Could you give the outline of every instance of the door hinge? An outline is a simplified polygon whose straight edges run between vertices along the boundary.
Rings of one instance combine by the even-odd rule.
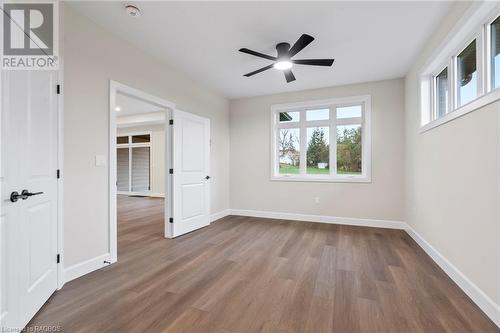
[[[56,263],[58,263],[59,265],[60,261],[60,254],[57,254],[56,259]]]
[[[172,174],[174,173],[174,170],[173,169],[169,169],[169,173]]]
[[[169,120],[169,125],[173,125],[174,124],[174,120],[172,119]]]
[[[59,94],[61,93],[61,87],[58,83],[56,86],[56,93]]]
[[[169,223],[173,223],[174,221],[174,219],[173,218],[169,218]]]
[[[56,174],[57,179],[60,179],[60,169],[57,169]]]

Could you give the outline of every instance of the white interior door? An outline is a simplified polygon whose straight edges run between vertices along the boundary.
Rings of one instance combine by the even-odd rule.
[[[173,199],[172,197],[173,220],[171,227],[173,237],[181,235],[200,228],[209,225],[210,196],[209,185],[210,149],[210,120],[206,118],[177,110],[173,111],[172,156],[173,175],[172,179]]]
[[[1,247],[1,292],[0,325],[2,329],[23,328],[57,288],[57,139],[57,97],[56,93],[57,73],[52,71],[3,71],[2,76],[1,152],[1,171],[0,178],[2,191],[0,225]],[[16,202],[11,202],[11,194],[15,192],[20,194],[24,191],[28,194],[18,197]]]

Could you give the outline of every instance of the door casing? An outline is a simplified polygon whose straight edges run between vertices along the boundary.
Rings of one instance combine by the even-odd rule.
[[[110,263],[115,263],[117,259],[117,200],[116,175],[117,171],[116,164],[116,152],[117,118],[115,109],[117,93],[122,93],[161,107],[165,110],[165,171],[172,168],[171,159],[171,130],[168,122],[172,117],[172,111],[176,109],[176,105],[169,101],[149,94],[143,91],[115,81],[109,80],[109,157],[108,155],[109,164],[108,168],[109,172],[109,243]],[[165,218],[164,234],[166,238],[171,238],[171,232],[168,220],[172,210],[171,205],[172,200],[170,200],[172,191],[170,177],[165,177],[165,193],[166,201],[164,214]]]

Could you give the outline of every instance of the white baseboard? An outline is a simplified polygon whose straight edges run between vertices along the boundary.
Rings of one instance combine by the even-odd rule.
[[[150,192],[130,192],[118,191],[117,193],[118,195],[135,196],[154,197],[164,198],[166,194],[162,193]]]
[[[384,220],[343,217],[338,217],[317,215],[303,214],[289,213],[265,211],[234,209],[230,210],[230,215],[234,215],[256,217],[276,219],[295,220],[299,221],[312,222],[361,226],[385,228],[398,229],[406,230],[406,223],[400,221]]]
[[[470,280],[438,251],[423,238],[412,228],[408,224],[406,231],[417,243],[439,266],[468,296],[499,328],[500,326],[500,305],[497,304],[476,285]]]
[[[110,264],[103,263],[110,260],[110,255],[111,254],[107,253],[87,260],[64,269],[64,278],[65,283],[80,277]]]
[[[230,209],[226,209],[213,214],[211,214],[210,219],[210,223],[211,223],[217,220],[227,216],[230,215],[231,210]]]

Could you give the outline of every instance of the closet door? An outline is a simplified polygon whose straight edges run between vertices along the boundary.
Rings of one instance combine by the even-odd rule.
[[[151,163],[150,158],[150,147],[134,147],[131,149],[132,159],[132,168],[131,166],[132,174],[131,180],[132,182],[132,192],[148,192],[150,189],[150,167]]]
[[[129,183],[129,148],[117,148],[117,190],[119,191],[130,192]]]

